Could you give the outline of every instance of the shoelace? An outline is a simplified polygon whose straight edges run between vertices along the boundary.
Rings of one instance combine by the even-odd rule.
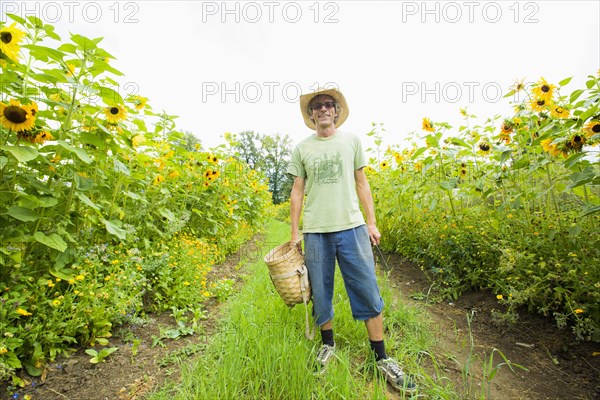
[[[386,361],[386,363],[393,374],[398,378],[403,378],[404,374],[403,370],[394,362],[392,361]]]
[[[331,347],[325,345],[321,347],[321,348],[317,354],[317,359],[322,360],[325,355],[328,351],[331,351]]]

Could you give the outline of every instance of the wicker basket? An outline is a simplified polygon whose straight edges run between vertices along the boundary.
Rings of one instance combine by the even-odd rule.
[[[307,270],[304,264],[304,257],[297,245],[291,242],[288,242],[276,247],[265,256],[264,260],[269,269],[269,273],[276,290],[287,306],[292,307],[297,304],[306,304],[310,301],[311,295],[310,283]]]

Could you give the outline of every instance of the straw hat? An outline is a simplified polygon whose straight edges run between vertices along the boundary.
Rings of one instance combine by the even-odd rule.
[[[309,118],[312,114],[308,107],[311,100],[315,97],[321,95],[327,95],[332,97],[339,105],[340,109],[337,122],[335,123],[336,128],[340,127],[348,117],[349,113],[348,105],[344,96],[338,89],[334,88],[327,89],[319,88],[314,92],[300,96],[300,107],[306,126],[314,130],[316,129],[316,124]]]

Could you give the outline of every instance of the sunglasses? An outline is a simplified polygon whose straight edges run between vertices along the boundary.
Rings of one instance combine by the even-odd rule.
[[[320,110],[324,105],[327,109],[331,109],[334,108],[336,103],[332,101],[328,101],[324,102],[316,102],[314,103],[310,106],[311,110]]]

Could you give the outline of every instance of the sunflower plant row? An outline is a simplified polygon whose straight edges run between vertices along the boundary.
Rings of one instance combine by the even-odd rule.
[[[513,320],[524,306],[530,311],[554,317],[559,327],[570,327],[579,340],[600,340],[600,177],[599,145],[600,141],[600,85],[598,76],[588,76],[585,88],[563,93],[571,78],[553,84],[541,79],[528,90],[518,81],[507,96],[514,96],[514,116],[490,118],[482,124],[474,124],[476,117],[464,109],[460,110],[465,122],[456,129],[445,123],[423,118],[422,133],[413,135],[410,146],[388,148],[369,170],[378,213],[378,222],[385,239],[384,246],[418,262],[431,277],[444,296],[454,299],[467,289],[488,288],[507,310],[501,320]],[[375,124],[371,134],[381,146],[383,131]]]
[[[72,34],[69,41],[62,42],[53,27],[32,16],[24,19],[10,14],[15,23],[0,25],[0,237],[0,379],[11,376],[18,381],[14,371],[24,366],[31,375],[42,375],[47,362],[74,347],[107,343],[113,326],[148,310],[186,309],[200,316],[204,300],[221,295],[227,283],[209,282],[210,267],[237,248],[263,224],[270,197],[263,177],[229,156],[226,147],[205,152],[199,143],[177,130],[172,115],[154,112],[144,96],[121,96],[116,79],[122,74],[109,63],[113,56],[99,46],[101,40]]]

